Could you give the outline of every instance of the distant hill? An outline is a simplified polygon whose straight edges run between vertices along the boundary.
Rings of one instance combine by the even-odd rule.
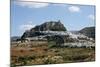
[[[12,36],[11,39],[11,41],[17,41],[15,40],[22,38],[19,36]]]
[[[78,32],[81,33],[87,36],[95,39],[95,27],[85,27],[87,28],[83,28],[83,29]]]
[[[73,34],[79,34],[79,31],[68,31],[71,32]]]

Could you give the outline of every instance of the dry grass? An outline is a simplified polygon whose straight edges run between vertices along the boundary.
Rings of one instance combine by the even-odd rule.
[[[73,48],[61,47],[63,48],[59,47],[49,48],[48,47],[46,43],[42,43],[40,46],[40,44],[37,46],[25,47],[27,46],[22,47],[16,46],[18,47],[11,47],[11,65],[14,66],[15,64],[15,66],[19,65],[17,66],[24,65],[30,65],[45,64],[55,64],[62,63],[77,62],[92,61],[96,60],[95,59],[95,49],[85,48]]]

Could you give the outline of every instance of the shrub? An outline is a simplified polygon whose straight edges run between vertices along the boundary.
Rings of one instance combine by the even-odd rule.
[[[51,41],[49,42],[48,43],[48,47],[50,48],[58,46],[56,44],[56,42],[52,41]]]
[[[11,67],[16,67],[16,65],[15,64],[11,64]]]
[[[19,56],[18,61],[22,63],[21,65],[26,65],[27,63],[26,58],[24,57],[20,57]]]
[[[31,56],[26,56],[20,57],[18,58],[18,62],[23,63],[20,65],[26,65],[28,60],[29,61],[36,59],[35,58],[35,56],[33,55]]]

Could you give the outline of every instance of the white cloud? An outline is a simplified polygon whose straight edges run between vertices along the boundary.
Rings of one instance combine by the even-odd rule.
[[[34,25],[33,25],[32,21],[29,21],[28,23],[20,25],[19,28],[22,32],[23,31],[29,30],[34,27],[36,26]]]
[[[40,8],[45,7],[49,5],[48,3],[41,3],[33,2],[22,0],[18,0],[14,1],[15,4],[23,7],[34,8]]]
[[[64,4],[59,4],[61,3],[57,4],[53,4],[53,6],[55,6],[66,7],[68,5]]]
[[[67,9],[71,12],[80,12],[80,7],[76,6],[71,6]]]
[[[89,17],[88,18],[92,20],[95,20],[95,16],[91,14],[87,16]]]

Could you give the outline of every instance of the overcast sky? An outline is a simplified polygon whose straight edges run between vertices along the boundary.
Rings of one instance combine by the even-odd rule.
[[[91,5],[93,6],[87,5],[79,5],[65,4],[61,4],[47,3],[31,2],[21,2],[21,0],[16,0],[18,1],[12,1],[11,4],[11,36],[21,36],[25,30],[27,30],[35,26],[43,23],[47,21],[56,21],[61,20],[62,24],[63,23],[67,30],[71,31],[72,30],[79,30],[85,27],[95,26],[95,6]]]

